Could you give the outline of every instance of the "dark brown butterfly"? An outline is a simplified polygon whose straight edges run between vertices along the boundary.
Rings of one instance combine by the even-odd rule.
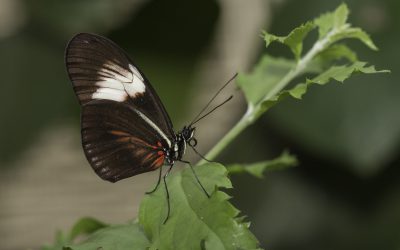
[[[180,161],[187,163],[192,167],[189,162],[182,160],[187,145],[193,147],[198,143],[193,136],[195,129],[192,125],[215,109],[199,118],[201,114],[209,104],[204,108],[190,125],[185,127],[177,133],[174,132],[172,123],[160,99],[148,80],[138,67],[133,63],[122,49],[108,39],[94,34],[80,33],[73,37],[66,49],[66,63],[67,71],[82,109],[81,122],[82,145],[87,159],[94,170],[102,179],[113,182],[142,173],[160,169],[159,179],[156,186],[150,193],[156,191],[161,179],[161,168],[164,164],[170,166],[164,177],[164,182],[168,199],[169,195],[165,179],[175,162]],[[208,194],[195,174],[196,179],[205,193]],[[170,209],[168,200],[168,219]]]

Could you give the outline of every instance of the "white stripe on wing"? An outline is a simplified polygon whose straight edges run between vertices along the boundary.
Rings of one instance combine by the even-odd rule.
[[[169,139],[161,129],[152,121],[144,114],[138,110],[137,109],[133,109],[140,117],[154,129],[160,134],[167,143],[170,149],[171,145],[171,141]]]

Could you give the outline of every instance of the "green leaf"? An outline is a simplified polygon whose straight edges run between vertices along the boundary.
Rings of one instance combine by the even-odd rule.
[[[294,156],[289,154],[288,152],[284,151],[280,156],[274,159],[255,163],[247,164],[233,164],[228,166],[227,168],[230,174],[248,173],[258,178],[263,178],[266,172],[285,169],[289,167],[295,167],[298,163],[297,158]]]
[[[333,14],[334,18],[334,26],[335,28],[339,28],[345,25],[347,21],[349,13],[349,12],[348,8],[346,4],[342,3],[334,12]]]
[[[98,230],[107,226],[108,225],[96,219],[89,217],[83,217],[85,218],[81,218],[78,222],[77,221],[71,230],[68,237],[71,242],[79,236],[84,235],[88,235]]]
[[[106,224],[97,220],[93,218],[88,217],[84,217],[75,223],[68,235],[66,235],[62,232],[60,231],[56,233],[55,242],[52,246],[46,246],[42,247],[42,250],[57,250],[62,249],[65,245],[72,244],[75,239],[79,236],[86,235],[88,235],[98,230],[107,226]]]
[[[170,197],[171,212],[170,217],[167,222],[163,224],[167,214],[167,206],[165,188],[160,185],[156,192],[145,197],[140,206],[139,217],[139,221],[151,243],[151,249],[257,249],[258,243],[253,234],[249,231],[247,223],[243,223],[237,218],[239,211],[231,205],[228,201],[230,197],[225,193],[217,189],[219,188],[232,188],[231,184],[227,176],[227,170],[221,164],[215,163],[208,163],[194,168],[201,182],[211,195],[210,199],[207,197],[197,182],[193,174],[189,168],[183,170],[169,177],[167,181]]]
[[[266,32],[264,34],[264,38],[267,48],[273,41],[279,42],[286,45],[290,48],[296,59],[300,58],[303,46],[303,41],[304,39],[311,30],[314,29],[315,25],[311,22],[306,22],[308,23],[303,24],[300,26],[291,31],[288,36],[277,36],[270,34]]]
[[[357,54],[346,45],[344,44],[334,44],[329,47],[316,55],[310,62],[306,67],[304,71],[305,73],[318,74],[333,65],[339,63],[341,64],[346,63],[353,63],[358,61]]]
[[[349,65],[333,66],[328,69],[317,76],[311,79],[307,79],[305,83],[301,83],[297,85],[293,88],[287,91],[293,98],[301,99],[306,92],[308,88],[311,84],[316,84],[323,85],[327,83],[332,80],[335,80],[342,83],[352,75],[356,73],[372,74],[375,73],[387,73],[391,71],[385,70],[376,70],[374,66],[367,66],[367,62],[359,62],[359,61]]]
[[[362,29],[358,28],[354,28],[347,22],[349,11],[346,4],[342,4],[333,12],[327,13],[322,15],[314,20],[314,24],[318,27],[319,31],[319,40],[323,41],[325,38],[328,43],[332,44],[338,41],[343,39],[354,38],[359,40],[371,49],[373,50],[377,50],[377,48],[367,33],[365,33]]]
[[[349,27],[331,37],[331,41],[334,42],[344,39],[352,38],[360,40],[362,42],[371,49],[374,50],[378,50],[378,49],[371,39],[369,35],[361,29],[359,28],[353,28]]]
[[[137,223],[132,224],[122,225],[115,225],[103,228],[93,233],[87,240],[80,244],[72,245],[62,248],[68,250],[95,250],[99,249],[104,250],[130,250],[134,249],[143,250],[148,249],[149,242],[145,235]]]
[[[277,84],[290,70],[294,68],[296,64],[294,60],[291,60],[283,58],[275,58],[268,55],[264,55],[251,73],[247,74],[239,74],[237,78],[236,84],[242,89],[245,95],[248,102],[255,105],[269,92],[274,88]]]
[[[262,103],[262,112],[264,112],[277,103],[286,97],[291,96],[297,99],[301,99],[303,95],[307,92],[309,86],[313,84],[317,84],[322,85],[329,83],[332,79],[342,83],[352,75],[356,73],[372,74],[377,73],[388,73],[391,71],[385,70],[376,70],[374,66],[367,66],[365,62],[356,62],[350,65],[333,66],[326,70],[320,74],[310,79],[306,79],[306,83],[300,83],[296,85],[292,88],[287,90],[282,91],[277,95],[270,99]]]
[[[271,98],[264,100],[261,104],[261,106],[254,115],[254,117],[258,117],[268,110],[270,108],[285,98],[289,96],[297,99],[301,99],[303,95],[307,92],[309,85],[316,84],[323,85],[327,83],[331,80],[335,80],[341,83],[355,73],[373,74],[374,73],[387,73],[391,71],[385,70],[376,70],[374,66],[366,66],[366,62],[356,62],[350,65],[333,66],[323,72],[315,77],[310,79],[306,79],[306,83],[300,83],[291,88],[287,90],[283,90],[276,95]]]
[[[334,44],[326,49],[319,53],[314,60],[314,63],[318,65],[320,67],[318,68],[324,67],[331,64],[336,61],[343,59],[344,59],[350,62],[354,62],[358,60],[357,54],[346,45],[344,44]]]
[[[317,24],[319,31],[319,40],[320,40],[324,37],[333,29],[340,29],[347,24],[346,23],[346,22],[348,18],[349,12],[347,5],[343,3],[339,7],[338,6],[334,12],[329,12],[321,15],[313,21],[316,26]]]

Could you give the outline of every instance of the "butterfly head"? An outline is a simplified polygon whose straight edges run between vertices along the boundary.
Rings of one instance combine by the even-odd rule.
[[[189,144],[189,146],[193,147],[197,145],[197,141],[194,137],[195,127],[193,127],[189,125],[190,126],[185,126],[182,130],[178,132],[176,136],[176,140],[174,144],[174,147],[172,152],[170,152],[170,155],[173,155],[173,160],[181,160],[185,152],[187,144]]]
[[[190,126],[184,126],[180,133],[184,141],[189,144],[189,145],[193,147],[197,145],[197,141],[194,137],[195,129],[195,127],[193,127],[189,125]]]

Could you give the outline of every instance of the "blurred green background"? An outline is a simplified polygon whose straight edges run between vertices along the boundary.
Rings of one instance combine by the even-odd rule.
[[[212,1],[156,0],[100,0],[96,1],[2,0],[0,6],[0,249],[14,249],[37,248],[43,243],[50,242],[57,228],[66,229],[80,216],[96,214],[111,223],[116,223],[110,214],[118,214],[121,221],[135,217],[132,207],[138,205],[129,203],[133,191],[139,196],[155,182],[154,176],[136,177],[119,185],[98,184],[100,180],[91,171],[84,159],[79,140],[79,107],[66,74],[63,57],[65,45],[74,34],[80,32],[93,32],[109,37],[126,50],[150,80],[164,102],[177,130],[192,117],[214,92],[210,90],[210,83],[214,90],[234,72],[250,70],[264,50],[260,34],[262,29],[282,36],[301,23],[335,8],[342,1],[294,0],[258,0],[251,1],[229,0]],[[348,0],[348,4],[351,11],[350,22],[366,30],[380,48],[380,52],[372,52],[357,42],[350,44],[358,53],[359,58],[377,65],[378,69],[391,69],[392,74],[357,76],[344,83],[312,88],[302,101],[287,100],[271,110],[258,122],[242,134],[218,159],[225,163],[251,162],[273,158],[286,148],[299,157],[301,164],[297,168],[269,174],[263,181],[247,176],[233,176],[233,203],[247,215],[252,224],[251,229],[266,249],[284,250],[289,249],[400,249],[400,156],[400,91],[398,66],[400,35],[400,2],[393,0]],[[198,139],[204,152],[239,118],[246,106],[237,91],[236,101],[199,125]],[[273,46],[267,51],[274,55],[289,55],[289,51],[279,46]],[[112,201],[106,196],[102,197],[100,190],[112,190]],[[89,199],[97,194],[102,203]],[[118,196],[121,188],[127,194]],[[88,209],[80,210],[80,205]]]

